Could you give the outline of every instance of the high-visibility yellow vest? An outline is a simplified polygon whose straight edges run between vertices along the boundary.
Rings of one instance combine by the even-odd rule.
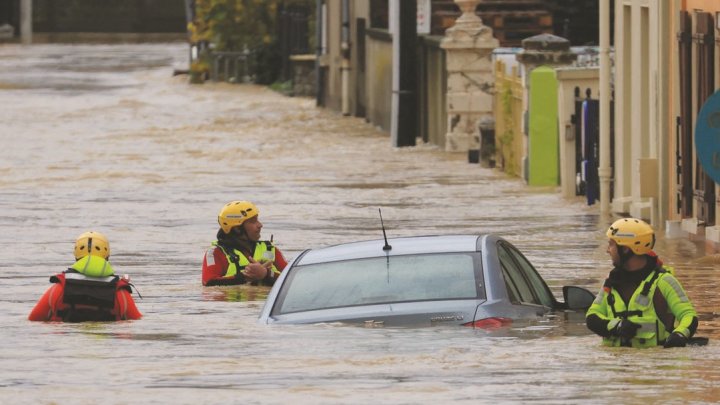
[[[674,331],[682,333],[688,338],[690,334],[689,327],[692,317],[697,315],[682,287],[672,274],[661,268],[650,273],[634,292],[627,306],[618,292],[612,288],[609,292],[602,290],[588,311],[588,314],[594,313],[604,319],[609,319],[608,329],[610,330],[623,318],[640,325],[635,337],[628,342],[623,342],[620,337],[614,336],[603,338],[603,344],[607,346],[617,346],[652,347],[664,342],[670,333]],[[668,331],[663,323],[658,317],[654,307],[653,298],[657,288],[661,288],[661,292],[670,310],[676,317],[676,326],[672,331]]]
[[[222,246],[216,241],[211,244],[220,248],[225,255],[228,261],[228,266],[225,277],[235,276],[246,267],[250,263],[246,256],[241,251],[234,249],[231,251]],[[258,262],[272,261],[271,271],[275,274],[279,274],[280,272],[275,266],[274,262],[275,254],[275,248],[270,241],[257,241],[253,255],[253,259]]]

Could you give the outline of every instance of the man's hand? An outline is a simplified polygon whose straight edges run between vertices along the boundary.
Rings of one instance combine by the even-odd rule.
[[[260,263],[251,258],[249,258],[250,263],[248,264],[242,272],[245,276],[253,280],[261,280],[265,278],[269,273],[272,262]]]
[[[678,332],[674,332],[669,335],[664,344],[664,348],[683,347],[687,346],[688,338],[682,334]]]
[[[626,319],[622,319],[616,326],[612,331],[612,334],[621,338],[625,340],[628,340],[636,336],[637,332],[641,325],[630,321]]]

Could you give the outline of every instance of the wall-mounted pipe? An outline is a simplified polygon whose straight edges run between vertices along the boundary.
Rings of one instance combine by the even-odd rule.
[[[350,0],[342,0],[341,9],[341,53],[342,57],[341,66],[341,81],[342,85],[341,92],[341,107],[343,115],[350,115],[350,32]]]
[[[393,147],[414,146],[417,134],[417,63],[416,59],[417,43],[417,2],[411,1],[391,0],[390,5],[390,15],[393,52],[392,67],[393,71],[392,82],[391,127],[391,143]]]
[[[321,59],[325,51],[324,47],[325,13],[324,0],[316,0],[316,59],[315,64],[316,98],[316,106],[324,106],[324,76],[321,64]]]
[[[608,1],[599,1],[599,8],[600,28],[599,49],[600,54],[599,103],[600,122],[599,145],[600,148],[599,155],[600,162],[598,171],[600,183],[600,207],[601,213],[608,214],[610,211],[610,183],[612,172],[610,154],[614,152],[610,148],[610,60],[609,56],[610,20],[610,7]]]

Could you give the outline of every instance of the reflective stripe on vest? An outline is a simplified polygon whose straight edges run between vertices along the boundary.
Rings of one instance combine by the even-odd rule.
[[[671,286],[677,295],[681,302],[689,302],[689,299],[682,288],[677,280],[673,277],[666,279],[667,284]]]
[[[622,346],[630,344],[633,347],[650,347],[657,346],[658,342],[662,342],[667,338],[668,334],[664,324],[658,317],[655,311],[653,299],[659,281],[666,273],[660,273],[653,271],[637,288],[630,299],[630,305],[626,308],[623,300],[619,293],[614,289],[609,292],[608,297],[612,296],[614,299],[607,298],[608,306],[612,309],[616,316],[623,318],[640,325],[635,337],[628,342],[622,342],[620,338],[615,336],[603,339],[603,344],[610,346]]]
[[[275,253],[275,247],[268,241],[260,241],[256,243],[255,250],[253,254],[253,259],[259,262],[268,260],[269,258],[264,256],[266,252],[270,252],[273,263],[271,269],[272,272],[276,274],[280,273],[278,269],[276,268],[274,263]],[[216,241],[211,244],[220,248],[225,255],[228,261],[228,266],[225,277],[237,276],[238,270],[235,262],[229,253],[221,246]],[[234,248],[232,252],[237,258],[237,263],[240,267],[240,272],[250,263],[246,256],[240,251]],[[268,251],[268,245],[270,248]]]

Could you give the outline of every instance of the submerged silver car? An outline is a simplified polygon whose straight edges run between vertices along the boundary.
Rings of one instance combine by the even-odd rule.
[[[492,327],[510,324],[513,320],[535,318],[557,309],[587,309],[595,297],[590,291],[579,287],[563,287],[564,302],[557,301],[544,281],[528,260],[508,241],[496,235],[445,235],[409,237],[349,243],[304,251],[287,266],[271,290],[258,321],[262,323],[311,323],[332,322],[357,323],[375,326],[425,326],[453,324],[480,327]]]

